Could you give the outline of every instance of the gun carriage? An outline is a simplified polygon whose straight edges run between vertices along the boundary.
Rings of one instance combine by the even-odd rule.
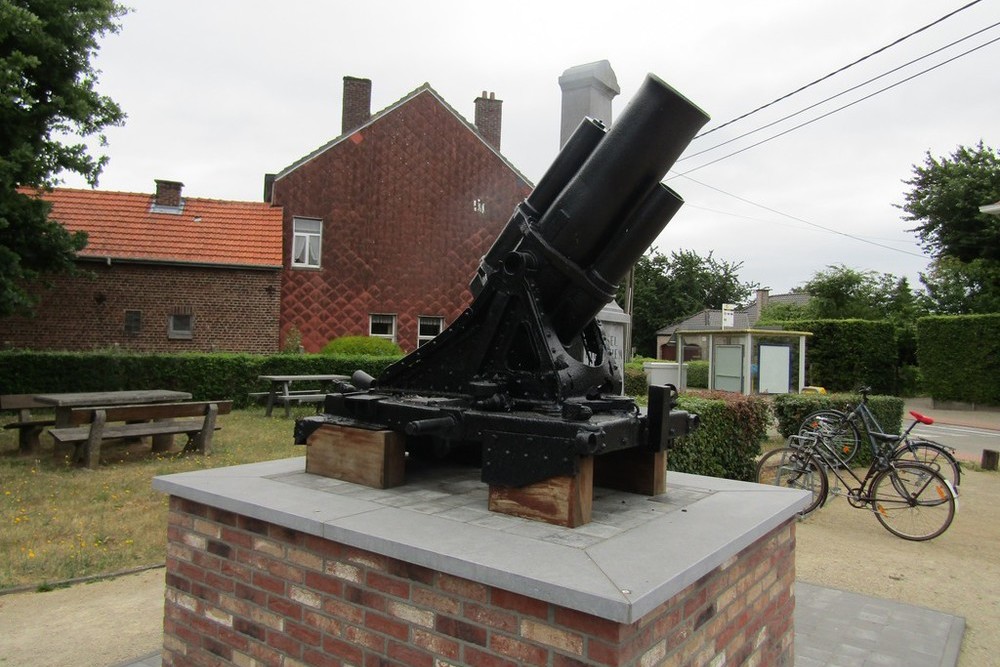
[[[620,283],[684,202],[660,181],[708,117],[701,110],[651,74],[611,128],[589,117],[581,123],[527,199],[518,205],[471,280],[472,303],[448,328],[374,378],[360,371],[326,397],[322,414],[296,422],[296,443],[303,444],[323,425],[395,432],[406,436],[406,450],[441,454],[457,447],[479,447],[482,480],[494,487],[524,487],[555,477],[577,475],[582,461],[610,457],[631,450],[649,455],[663,454],[674,440],[697,427],[697,416],[676,409],[677,389],[671,385],[650,387],[645,415],[632,398],[622,396],[622,374],[595,318],[614,297]],[[649,465],[662,465],[663,458],[652,457]]]

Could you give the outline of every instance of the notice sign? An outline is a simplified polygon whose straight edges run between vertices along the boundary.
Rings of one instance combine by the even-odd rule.
[[[734,314],[736,306],[735,304],[722,304],[722,328],[734,328]]]

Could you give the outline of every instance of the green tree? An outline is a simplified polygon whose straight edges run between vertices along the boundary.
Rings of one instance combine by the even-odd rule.
[[[1000,154],[981,142],[973,148],[961,146],[949,157],[937,159],[927,153],[923,165],[914,165],[912,178],[903,182],[912,188],[904,195],[905,203],[899,207],[906,213],[905,220],[917,222],[916,232],[924,248],[935,257],[951,256],[966,264],[979,258],[1000,262],[1000,218],[979,212],[979,207],[1000,200]]]
[[[740,283],[738,275],[743,263],[733,263],[714,259],[712,252],[703,258],[693,251],[673,251],[670,256],[663,255],[654,249],[640,258],[635,267],[632,321],[632,345],[640,355],[655,356],[656,331],[671,322],[691,315],[705,308],[720,309],[724,303],[743,303],[755,288],[756,284]],[[619,300],[624,303],[623,289],[619,291]]]
[[[861,319],[872,320],[913,321],[919,313],[917,297],[909,286],[908,280],[891,274],[872,271],[861,271],[838,264],[818,272],[799,289],[811,295],[808,309],[810,317],[821,319]]]
[[[921,281],[926,289],[926,294],[923,298],[927,310],[933,313],[943,315],[982,314],[1000,312],[1000,263],[984,259],[980,259],[965,263],[953,257],[944,256],[934,260],[926,273],[920,273]]]
[[[49,274],[73,270],[75,254],[87,244],[85,234],[69,234],[61,225],[48,219],[49,206],[35,195],[19,191],[19,187],[46,189],[58,184],[60,174],[71,172],[82,174],[91,185],[95,185],[108,157],[92,158],[83,140],[89,137],[104,143],[103,128],[123,124],[125,115],[116,103],[96,91],[97,73],[89,62],[98,49],[98,37],[119,30],[119,19],[127,10],[112,0],[0,0],[0,240],[0,316],[30,311],[34,302],[25,288],[28,283]]]

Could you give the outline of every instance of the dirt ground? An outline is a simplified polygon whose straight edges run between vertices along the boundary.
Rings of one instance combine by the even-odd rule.
[[[967,623],[960,661],[962,667],[1000,666],[1000,474],[964,470],[959,513],[949,530],[938,539],[922,543],[908,542],[890,535],[867,511],[851,509],[844,498],[832,498],[827,505],[797,524],[797,573],[800,580],[872,596],[890,598],[964,617]],[[156,569],[139,574],[42,593],[23,593],[0,596],[0,662],[1,666],[73,667],[108,667],[158,651],[162,641],[163,589],[164,570]]]

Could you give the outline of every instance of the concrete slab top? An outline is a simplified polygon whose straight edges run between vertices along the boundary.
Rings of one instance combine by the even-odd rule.
[[[479,469],[437,465],[430,467],[407,464],[407,484],[389,489],[376,489],[306,473],[304,456],[268,462],[155,477],[152,485],[159,491],[489,585],[626,624],[639,619],[789,519],[807,504],[808,493],[749,483],[668,472],[666,494],[653,497],[595,488],[591,523],[571,529],[487,511],[488,486],[479,480]]]

